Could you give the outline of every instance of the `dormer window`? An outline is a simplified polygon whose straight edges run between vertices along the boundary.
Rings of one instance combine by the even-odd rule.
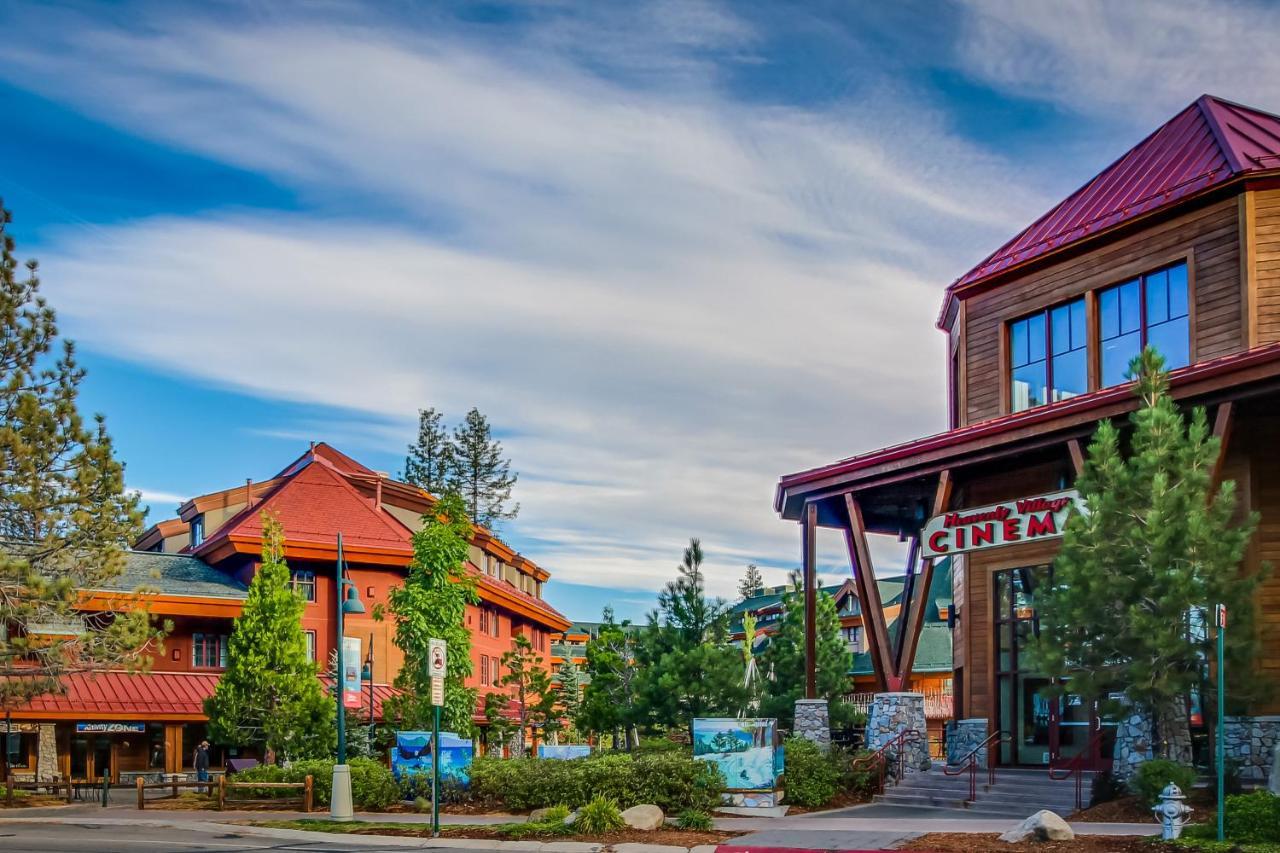
[[[203,543],[205,534],[204,525],[204,518],[202,514],[194,517],[190,523],[190,533],[191,547],[197,547]]]

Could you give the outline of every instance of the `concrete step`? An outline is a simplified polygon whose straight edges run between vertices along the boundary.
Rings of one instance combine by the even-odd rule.
[[[873,796],[873,802],[891,805],[955,809],[965,809],[965,800],[952,797],[938,797],[926,795],[897,793],[887,793]]]

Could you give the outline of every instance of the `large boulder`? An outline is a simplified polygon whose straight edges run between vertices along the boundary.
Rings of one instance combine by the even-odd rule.
[[[1026,819],[1015,828],[999,836],[999,840],[1012,843],[1016,843],[1029,839],[1040,841],[1062,841],[1074,839],[1074,833],[1064,819],[1052,811],[1041,810]]]
[[[665,815],[659,806],[648,804],[634,806],[623,811],[621,815],[627,826],[632,829],[644,831],[650,831],[660,829],[665,823]]]

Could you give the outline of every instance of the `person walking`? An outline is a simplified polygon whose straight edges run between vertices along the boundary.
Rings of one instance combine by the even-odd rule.
[[[194,765],[197,775],[197,782],[206,782],[210,781],[209,765],[210,767],[209,742],[205,740],[198,745],[194,755]]]

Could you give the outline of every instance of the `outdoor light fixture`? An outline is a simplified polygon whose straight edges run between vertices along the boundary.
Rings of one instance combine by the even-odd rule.
[[[344,614],[362,614],[366,612],[354,582],[344,577],[345,570],[342,535],[340,531],[337,536],[337,558],[335,568],[336,587],[338,594],[336,600],[336,672],[335,691],[337,706],[337,761],[333,768],[330,816],[333,821],[352,821],[353,815],[350,769],[347,763],[345,738],[344,679],[343,644],[344,632]]]

